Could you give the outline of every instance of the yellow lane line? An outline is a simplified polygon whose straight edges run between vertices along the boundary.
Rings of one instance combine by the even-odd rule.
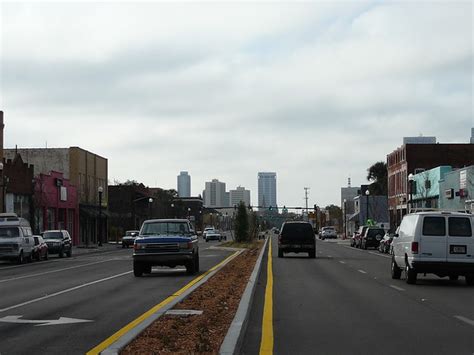
[[[125,334],[147,319],[158,311],[163,307],[171,302],[181,295],[187,290],[207,276],[209,274],[215,270],[239,253],[239,250],[225,259],[221,262],[210,269],[203,274],[199,276],[194,279],[189,283],[172,295],[170,296],[160,303],[156,305],[146,312],[119,330],[111,336],[85,354],[89,355],[96,355],[98,354],[110,346]]]
[[[272,251],[271,238],[269,241],[268,263],[267,270],[267,282],[265,292],[265,298],[263,315],[262,326],[262,337],[260,347],[260,354],[273,354],[274,339],[273,328],[273,282],[272,259]]]

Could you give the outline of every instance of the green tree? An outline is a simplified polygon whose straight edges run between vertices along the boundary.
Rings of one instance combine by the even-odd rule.
[[[247,208],[243,202],[240,202],[238,206],[235,222],[235,238],[237,242],[243,242],[248,241],[249,237],[249,221],[248,217]]]
[[[369,186],[369,190],[371,195],[388,195],[387,181],[388,183],[388,175],[387,166],[385,162],[379,161],[381,162],[377,162],[367,169],[368,174],[366,179],[372,183]]]

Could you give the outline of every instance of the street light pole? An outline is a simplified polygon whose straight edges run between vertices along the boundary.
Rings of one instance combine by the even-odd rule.
[[[368,225],[369,217],[369,199],[370,191],[367,189],[365,193],[367,198],[366,205],[366,217],[367,223]]]
[[[1,184],[2,190],[2,195],[1,193],[2,198],[1,205],[1,213],[4,213],[6,209],[5,208],[5,187],[4,170],[4,166],[2,162],[0,162],[0,177],[2,185]]]
[[[102,215],[101,217],[102,209],[102,199],[103,187],[101,186],[98,187],[99,203],[99,211],[98,230],[98,246],[102,246]]]
[[[151,219],[151,207],[154,200],[152,199],[154,198],[149,198],[148,201],[149,202],[148,207],[148,219]]]
[[[346,208],[346,204],[347,200],[345,198],[343,201],[343,228],[344,232],[343,239],[346,239],[347,233],[347,225],[346,214],[347,216]]]
[[[410,214],[413,206],[413,192],[414,176],[411,172],[408,176],[410,193],[409,196],[409,202],[407,205],[407,212]]]

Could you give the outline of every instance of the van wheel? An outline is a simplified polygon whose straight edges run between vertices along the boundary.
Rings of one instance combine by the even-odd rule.
[[[278,249],[278,256],[279,258],[283,258],[284,256],[284,254],[282,250],[280,249]]]
[[[417,277],[417,273],[407,264],[405,269],[406,275],[406,283],[409,284],[416,284]]]
[[[470,286],[474,286],[474,274],[470,274],[465,276],[466,284]]]
[[[399,279],[401,278],[401,274],[402,270],[398,267],[393,257],[392,256],[391,269],[391,275],[392,279]]]

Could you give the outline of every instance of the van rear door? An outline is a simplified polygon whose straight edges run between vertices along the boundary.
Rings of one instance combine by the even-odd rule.
[[[447,253],[449,262],[470,262],[474,263],[474,241],[473,230],[474,228],[473,224],[474,218],[469,216],[452,216],[448,218],[448,238]]]
[[[447,251],[446,216],[424,216],[422,226],[420,241],[418,248],[418,254],[424,261],[433,262],[447,262]],[[412,250],[417,247],[412,245]]]

